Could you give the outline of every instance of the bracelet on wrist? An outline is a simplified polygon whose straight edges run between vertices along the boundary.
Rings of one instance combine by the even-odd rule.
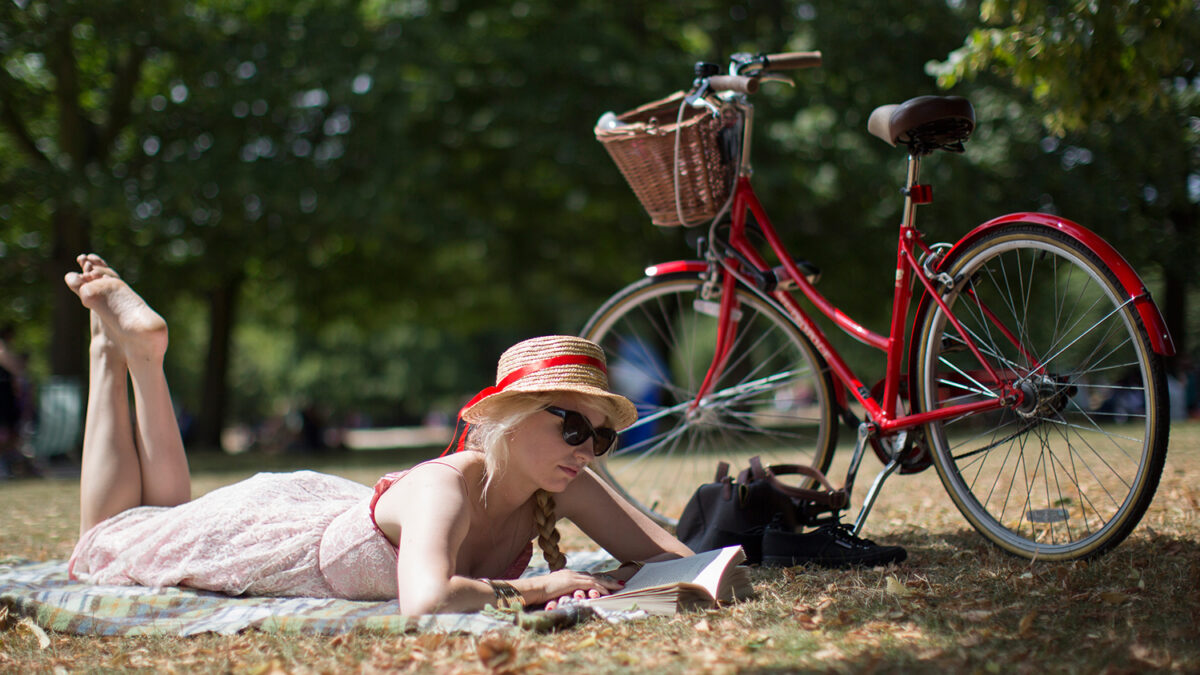
[[[523,608],[524,604],[524,599],[520,592],[512,584],[502,581],[486,579],[484,580],[491,587],[494,595],[495,605],[498,609]]]

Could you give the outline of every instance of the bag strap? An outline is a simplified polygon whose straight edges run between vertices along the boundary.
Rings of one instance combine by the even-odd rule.
[[[780,464],[764,467],[759,457],[754,455],[749,461],[751,467],[739,473],[738,482],[744,484],[752,480],[764,480],[775,489],[786,495],[795,499],[810,501],[837,509],[845,508],[849,503],[849,496],[845,489],[835,489],[821,471],[812,467],[793,464]],[[825,490],[816,490],[786,485],[777,479],[778,474],[799,474],[816,481]]]
[[[714,482],[723,485],[722,491],[722,498],[727,501],[733,498],[733,482],[728,475],[730,467],[729,463],[721,460],[718,464]]]
[[[719,483],[723,481],[727,478],[730,467],[729,463],[724,461],[720,461],[717,466],[716,474],[713,482]]]

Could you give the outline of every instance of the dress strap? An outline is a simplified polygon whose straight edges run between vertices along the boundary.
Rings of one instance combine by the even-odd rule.
[[[533,555],[533,542],[529,541],[506,571],[498,578],[503,579],[516,579],[520,577],[528,567]]]

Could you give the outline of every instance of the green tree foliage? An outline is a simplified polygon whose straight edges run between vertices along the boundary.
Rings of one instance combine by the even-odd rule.
[[[178,291],[197,293],[208,300],[210,329],[202,390],[201,427],[212,441],[223,417],[231,331],[242,282],[290,278],[298,257],[305,263],[312,248],[323,246],[331,212],[315,215],[319,191],[340,179],[341,137],[349,123],[342,99],[353,96],[360,32],[356,2],[273,3],[248,1],[232,3],[123,3],[98,9],[93,3],[7,3],[0,21],[4,36],[3,107],[7,149],[22,160],[6,184],[14,213],[7,219],[30,251],[17,257],[17,268],[33,265],[44,271],[40,295],[54,297],[50,367],[53,373],[78,377],[82,370],[84,314],[60,281],[78,251],[103,251],[157,305]]]
[[[1187,295],[1200,281],[1193,258],[1200,247],[1200,68],[1194,49],[1200,42],[1200,7],[1192,0],[1131,0],[1057,3],[1038,0],[987,0],[978,7],[979,24],[960,47],[929,68],[947,88],[969,79],[1004,86],[1011,102],[1022,107],[1021,117],[1039,117],[1051,136],[1042,140],[1043,152],[1060,160],[1062,171],[1033,183],[1046,190],[1058,186],[1060,194],[1087,195],[1076,217],[1102,233],[1135,261],[1157,265],[1162,277],[1161,307],[1180,352],[1188,347]]]
[[[1200,35],[1198,8],[1194,0],[1137,0],[1049,2],[1045,0],[985,0],[978,9],[982,26],[972,29],[963,46],[950,53],[948,59],[934,69],[943,86],[950,87],[960,80],[984,72],[994,72],[1011,79],[1014,85],[1030,92],[1034,101],[1043,107],[1044,125],[1057,135],[1084,128],[1096,120],[1121,119],[1131,114],[1144,114],[1168,104],[1173,95],[1175,77],[1195,78],[1194,48]]]
[[[964,37],[980,24],[975,8],[937,0],[887,4],[863,0],[796,0],[581,2],[445,0],[175,0],[96,3],[22,0],[0,6],[0,317],[21,320],[27,345],[45,347],[43,371],[81,374],[86,316],[60,283],[76,252],[93,249],[106,255],[173,324],[168,372],[181,405],[197,413],[200,441],[214,443],[221,425],[315,402],[336,415],[360,410],[381,423],[416,419],[433,407],[450,412],[489,378],[498,352],[515,340],[539,333],[576,331],[599,303],[655,261],[690,256],[683,231],[653,228],[591,130],[606,110],[621,111],[689,86],[694,61],[724,62],[735,51],[823,50],[825,67],[796,73],[796,88],[773,86],[757,96],[756,186],[793,250],[824,268],[823,291],[870,327],[883,330],[888,316],[903,154],[867,134],[865,121],[874,107],[937,91],[924,65],[963,52]],[[946,69],[942,80],[975,101],[981,124],[964,157],[939,155],[925,166],[937,200],[920,212],[931,239],[952,241],[986,218],[1016,209],[1057,208],[1086,222],[1104,207],[1147,224],[1147,184],[1176,202],[1149,161],[1121,208],[1119,161],[1142,136],[1110,135],[1106,146],[1084,132],[1047,142],[1029,86]],[[879,354],[842,340],[855,362],[880,363]],[[1137,257],[1149,254],[1146,236],[1128,242]],[[1100,220],[1105,236],[1122,232],[1121,223]]]
[[[831,0],[795,3],[792,14],[798,19],[787,41],[771,48],[794,50],[820,49],[825,57],[822,68],[795,72],[796,89],[772,87],[755,99],[760,130],[755,149],[755,184],[768,210],[794,253],[810,260],[824,271],[819,290],[870,329],[886,333],[890,316],[896,245],[902,204],[899,191],[905,178],[905,153],[868,134],[867,119],[876,107],[938,92],[936,82],[924,72],[924,64],[958,46],[971,24],[940,0],[922,0],[904,4]],[[935,203],[919,211],[919,221],[932,242],[952,241],[997,212],[996,202],[978,199],[982,186],[992,185],[997,163],[985,133],[982,140],[969,143],[966,157],[939,153],[926,162],[922,182],[934,184]],[[828,335],[866,380],[883,376],[883,356],[833,328]],[[1008,202],[1004,210],[1021,208]]]
[[[134,112],[142,68],[153,46],[144,36],[180,18],[169,10],[154,14],[145,22],[133,20],[139,12],[66,3],[5,3],[0,11],[0,42],[3,46],[4,66],[0,71],[0,120],[5,131],[1,143],[6,241],[15,243],[4,270],[6,281],[48,281],[67,268],[74,255],[88,247],[96,218],[100,217],[107,198],[119,185],[110,168],[125,164],[138,150],[128,131]],[[52,364],[55,373],[79,376],[85,316],[67,310],[68,291],[60,283],[47,283],[11,311],[26,319],[53,297],[54,313]]]

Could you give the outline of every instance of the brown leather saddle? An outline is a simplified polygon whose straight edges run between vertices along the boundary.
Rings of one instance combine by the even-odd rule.
[[[971,103],[965,98],[954,96],[920,96],[898,104],[885,105],[875,109],[868,119],[868,131],[893,146],[900,144],[908,147],[913,154],[922,155],[941,149],[953,152],[962,152],[964,142],[969,138],[975,127],[975,115]]]

